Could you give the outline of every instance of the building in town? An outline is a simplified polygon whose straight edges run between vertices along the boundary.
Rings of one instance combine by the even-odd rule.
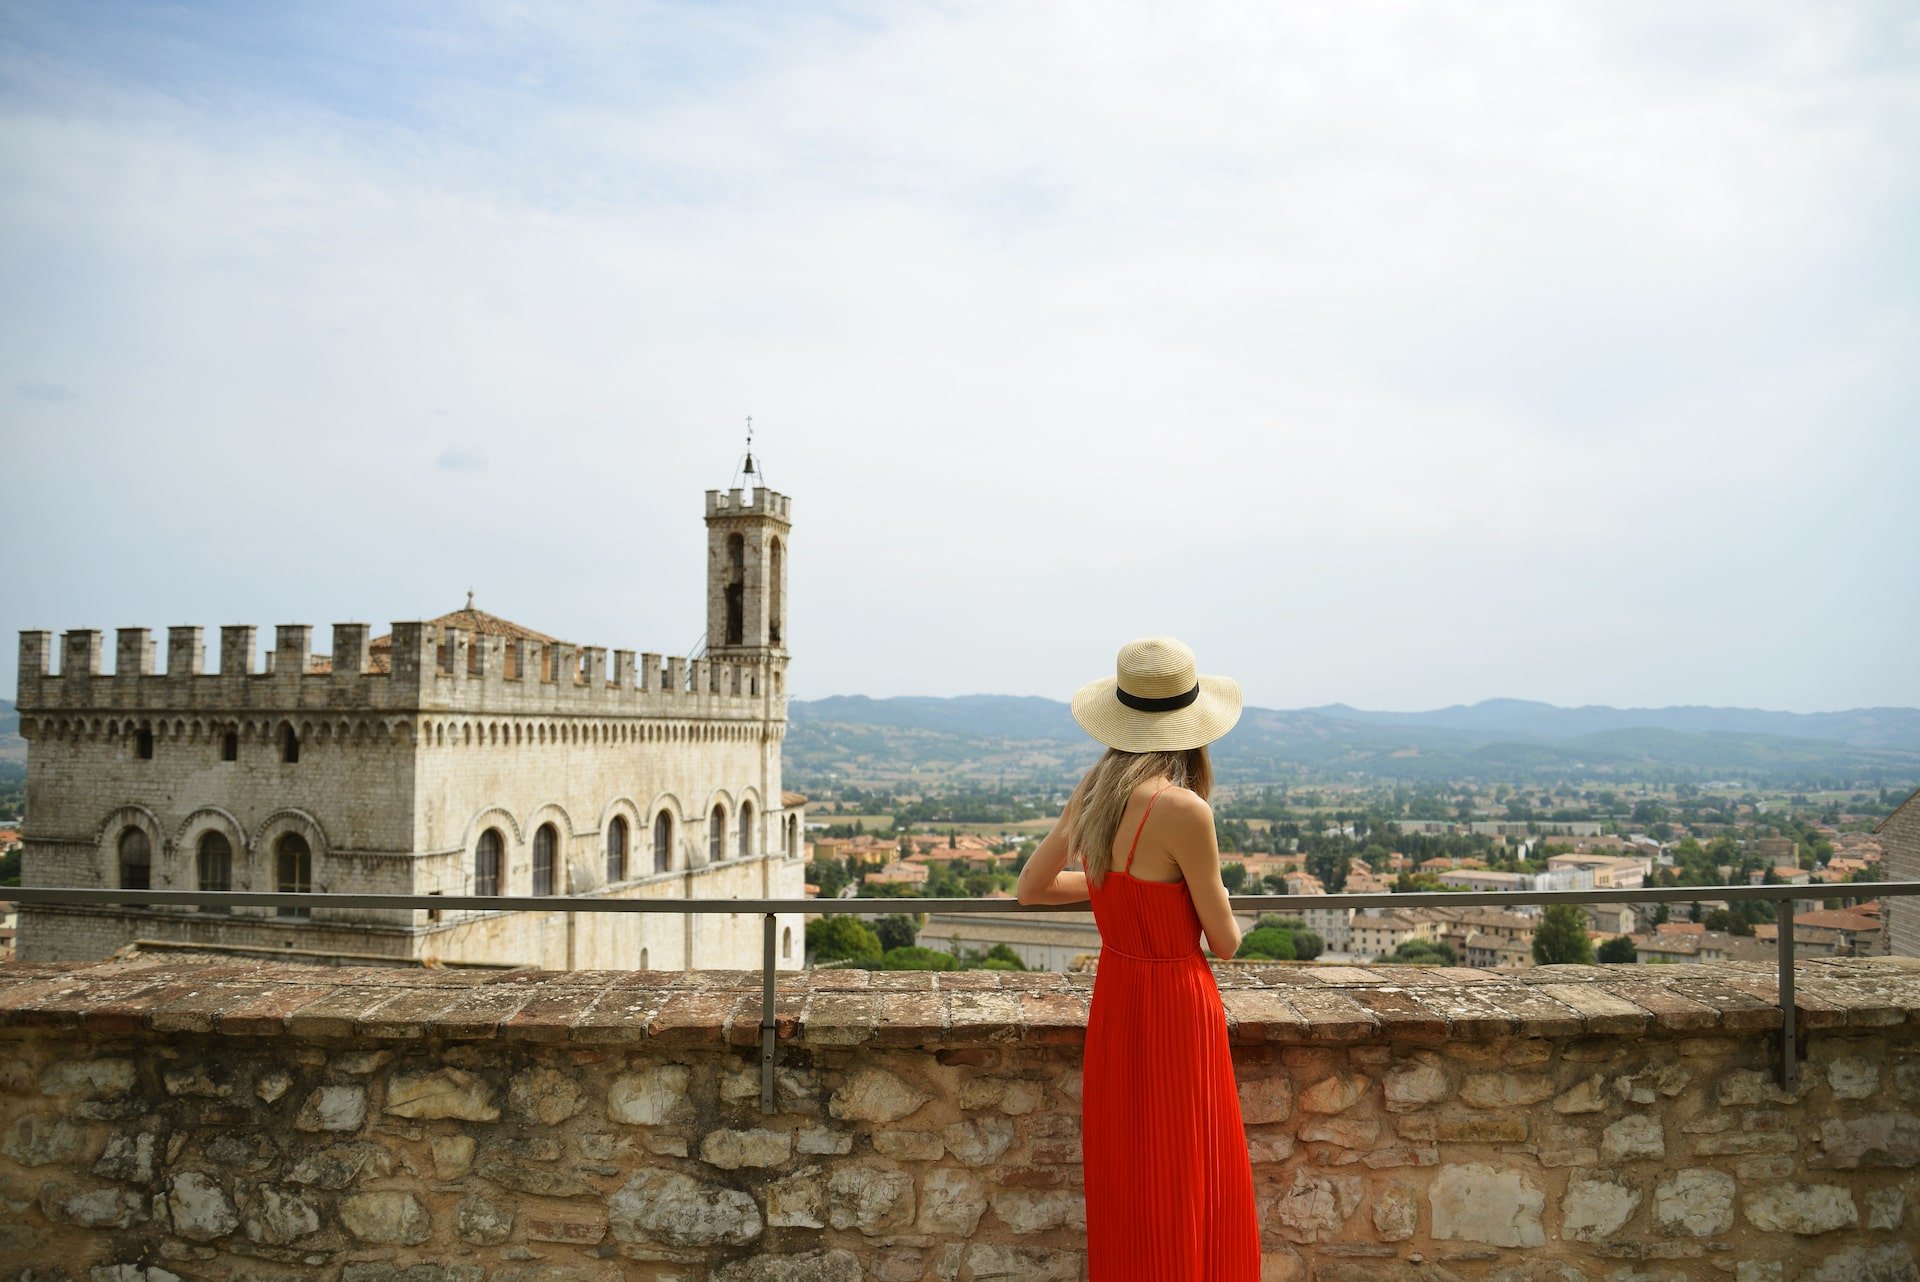
[[[1874,829],[1884,853],[1882,863],[1884,879],[1896,881],[1920,881],[1920,791],[1916,791]],[[1889,897],[1886,915],[1886,941],[1889,952],[1902,956],[1920,956],[1920,896]]]
[[[18,702],[28,755],[25,885],[174,889],[659,898],[802,897],[804,799],[782,791],[781,752],[786,726],[788,496],[750,486],[705,495],[707,631],[703,652],[676,658],[572,645],[472,607],[373,637],[365,623],[334,624],[329,654],[315,655],[309,625],[283,625],[262,668],[252,625],[222,628],[217,669],[207,672],[200,627],[169,628],[164,669],[147,628],[120,628],[113,672],[104,671],[100,631],[65,632],[56,672],[50,632],[22,632]],[[22,906],[17,947],[23,960],[97,959],[131,943],[301,957],[395,962],[677,969],[758,966],[762,947],[760,916],[338,908],[34,907]],[[777,922],[778,965],[803,965],[801,918]]]

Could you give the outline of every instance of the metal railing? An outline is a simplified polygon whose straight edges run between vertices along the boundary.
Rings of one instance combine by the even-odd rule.
[[[762,999],[760,1065],[762,1112],[773,1113],[776,1058],[776,914],[783,913],[833,914],[1091,912],[1090,902],[1035,904],[973,898],[625,899],[555,896],[494,896],[178,891],[121,888],[9,887],[0,891],[20,905],[86,906],[173,905],[190,907],[349,908],[362,909],[694,914],[753,912],[763,914]],[[1782,1015],[1778,1080],[1790,1092],[1798,1086],[1800,1053],[1794,993],[1794,903],[1799,900],[1888,898],[1920,894],[1920,881],[1845,884],[1819,887],[1785,885],[1673,887],[1563,891],[1481,891],[1298,895],[1232,895],[1229,902],[1236,912],[1283,911],[1287,909],[1395,908],[1769,901],[1777,905],[1778,999]]]

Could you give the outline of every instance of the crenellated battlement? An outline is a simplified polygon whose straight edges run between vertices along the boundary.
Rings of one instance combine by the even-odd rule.
[[[706,517],[711,518],[734,515],[764,517],[791,523],[791,501],[789,497],[765,488],[757,488],[750,491],[735,488],[727,491],[712,490],[706,491]]]
[[[190,711],[257,709],[323,709],[785,721],[784,659],[700,659],[573,644],[542,638],[481,633],[444,623],[394,622],[389,637],[374,640],[366,623],[335,623],[330,653],[315,654],[312,625],[280,624],[261,664],[254,625],[221,627],[217,665],[210,670],[202,627],[169,627],[164,668],[150,628],[118,628],[113,672],[104,671],[104,634],[94,629],[73,629],[59,636],[57,669],[54,634],[43,630],[20,633],[18,706],[23,716],[67,710]]]

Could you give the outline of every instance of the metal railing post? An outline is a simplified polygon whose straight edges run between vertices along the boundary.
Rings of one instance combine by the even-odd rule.
[[[775,1001],[775,951],[776,915],[769,911],[763,917],[763,956],[760,1072],[761,1090],[761,1105],[763,1114],[775,1113],[775,1066],[776,1044]]]
[[[1791,1093],[1797,1089],[1799,1070],[1797,1059],[1797,1041],[1794,960],[1794,899],[1790,896],[1780,900],[1777,915],[1778,975],[1778,991],[1782,1017],[1781,1035],[1780,1084],[1784,1091]]]

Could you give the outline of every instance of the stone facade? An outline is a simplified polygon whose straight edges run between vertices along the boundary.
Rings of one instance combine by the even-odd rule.
[[[171,628],[163,672],[148,629],[120,629],[115,670],[104,674],[99,632],[66,632],[56,675],[51,633],[21,634],[19,705],[29,749],[25,885],[417,894],[589,895],[715,899],[804,895],[803,813],[781,784],[781,747],[786,727],[785,556],[791,501],[771,491],[707,493],[709,635],[733,642],[691,660],[606,650],[563,643],[469,608],[429,623],[395,623],[390,638],[370,638],[366,624],[335,624],[330,656],[314,656],[309,626],[281,626],[266,670],[255,671],[253,627],[223,628],[217,672],[207,672],[200,628]],[[761,921],[751,915],[484,913],[324,907],[298,918],[270,909],[35,907],[20,912],[21,959],[97,959],[136,939],[223,949],[551,968],[739,966],[759,963]],[[779,965],[797,969],[805,956],[798,913],[779,920]]]
[[[1091,975],[811,971],[780,978],[777,1112],[760,1111],[757,1060],[759,996],[752,972],[516,975],[125,961],[78,967],[14,963],[0,977],[0,1278],[364,1282],[838,1282],[1085,1277],[1078,1115],[1079,1061]],[[1771,978],[1758,968],[1704,966],[1655,984],[1640,967],[1543,967],[1518,976],[1404,968],[1221,969],[1269,1278],[1318,1282],[1842,1282],[1920,1278],[1920,964],[1898,959],[1810,961],[1798,972],[1799,1018],[1809,1041],[1801,1086],[1783,1093],[1773,1077]]]
[[[1920,881],[1920,792],[1916,792],[1877,827],[1883,839],[1885,876],[1892,881]],[[1898,896],[1887,899],[1886,943],[1891,953],[1911,957],[1920,957],[1920,897]]]

